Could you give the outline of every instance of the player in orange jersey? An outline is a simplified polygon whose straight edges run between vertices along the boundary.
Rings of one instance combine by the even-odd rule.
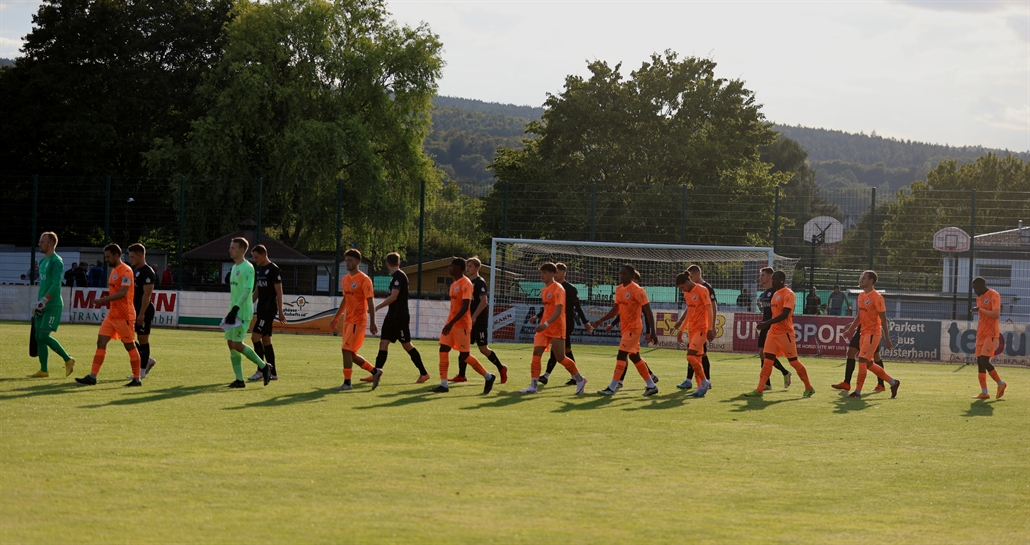
[[[348,273],[341,278],[343,301],[331,323],[331,328],[335,331],[341,315],[345,313],[342,329],[342,346],[344,383],[335,389],[342,390],[352,390],[352,367],[355,362],[363,369],[372,374],[372,390],[376,389],[384,371],[376,368],[356,352],[364,343],[366,326],[374,336],[378,331],[375,319],[374,293],[372,280],[359,269],[362,258],[360,251],[356,249],[350,249],[345,252],[345,263]]]
[[[694,282],[690,273],[685,271],[676,276],[676,284],[683,294],[686,304],[686,308],[683,314],[676,323],[673,329],[679,330],[677,341],[683,343],[684,330],[689,331],[689,338],[687,356],[687,361],[697,377],[698,388],[689,395],[696,397],[704,397],[710,385],[705,373],[701,356],[706,352],[705,344],[710,338],[709,332],[714,331],[715,323],[715,313],[708,289],[704,286]]]
[[[616,289],[612,309],[600,319],[590,324],[595,330],[618,313],[620,321],[621,337],[613,379],[608,388],[597,392],[603,395],[613,395],[618,389],[627,367],[627,355],[645,382],[644,396],[651,396],[658,393],[658,389],[652,378],[650,371],[646,363],[640,356],[640,339],[642,327],[641,313],[645,316],[649,329],[648,342],[657,343],[656,329],[653,316],[645,290],[634,282],[635,269],[631,265],[625,264],[620,267],[619,274],[620,285]]]
[[[136,312],[133,304],[134,294],[134,273],[128,265],[122,262],[122,250],[118,244],[108,244],[104,250],[105,259],[112,269],[109,279],[108,291],[109,295],[95,299],[90,306],[97,307],[108,305],[109,309],[100,327],[97,340],[97,347],[90,374],[74,380],[80,384],[95,385],[97,376],[106,356],[106,348],[111,338],[120,339],[129,355],[133,379],[124,386],[131,387],[140,387],[140,356],[135,344],[135,332]]]
[[[989,399],[986,381],[987,373],[997,384],[996,398],[1002,398],[1006,389],[1006,383],[1000,379],[998,372],[990,361],[993,357],[997,349],[1000,337],[999,323],[1001,307],[1000,296],[998,292],[987,287],[984,277],[976,277],[972,283],[972,287],[977,296],[976,305],[974,309],[978,315],[978,323],[976,339],[976,355],[978,367],[978,377],[982,392],[974,399]]]
[[[583,394],[587,380],[580,374],[575,362],[565,353],[566,321],[565,315],[566,309],[565,291],[561,284],[555,281],[557,270],[555,263],[542,264],[539,270],[544,286],[541,290],[544,320],[536,326],[535,330],[533,354],[531,362],[531,384],[519,392],[525,394],[537,393],[540,383],[542,355],[548,345],[556,356],[560,355],[563,359],[558,362],[566,368],[576,382],[576,395]]]
[[[785,356],[805,385],[804,398],[811,397],[815,392],[809,380],[807,370],[797,357],[795,333],[792,317],[796,301],[794,292],[785,286],[786,277],[784,271],[775,271],[771,278],[774,291],[771,302],[772,318],[760,322],[757,327],[762,330],[768,329],[764,350],[764,361],[758,386],[754,391],[743,394],[748,397],[762,397],[765,386],[771,374],[774,360],[779,355]]]
[[[448,319],[441,333],[439,351],[439,369],[441,384],[429,391],[440,393],[449,392],[448,379],[449,353],[453,348],[459,352],[459,362],[465,362],[485,379],[483,394],[490,393],[497,376],[487,372],[478,359],[471,355],[471,335],[472,323],[470,309],[474,291],[472,281],[465,276],[466,262],[463,258],[454,258],[447,269],[453,280],[448,289],[450,301],[450,310]]]
[[[894,346],[890,338],[884,297],[875,290],[877,275],[873,270],[867,270],[860,276],[859,286],[863,291],[856,301],[857,316],[845,332],[845,336],[850,335],[855,328],[861,326],[862,335],[860,339],[858,356],[859,368],[856,388],[848,397],[859,399],[868,369],[890,386],[892,399],[896,397],[900,381],[892,378],[874,360],[882,338],[890,351]]]

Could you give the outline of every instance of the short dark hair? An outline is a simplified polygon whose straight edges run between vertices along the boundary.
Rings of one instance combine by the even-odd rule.
[[[690,280],[689,274],[683,272],[678,274],[677,275],[675,281],[677,286],[683,285]]]
[[[875,271],[871,270],[865,270],[862,274],[869,276],[872,280],[873,284],[877,283],[878,278],[877,274]]]
[[[466,260],[462,258],[456,257],[452,259],[451,264],[457,266],[463,271],[466,269]]]
[[[121,247],[117,244],[111,243],[104,247],[104,253],[110,253],[114,255],[121,255],[122,251]]]
[[[840,289],[840,285],[839,284],[835,284],[833,287],[834,290],[838,290]]]
[[[555,264],[550,262],[548,262],[541,265],[539,269],[540,271],[544,271],[552,273],[557,273],[557,268]]]
[[[392,266],[400,266],[400,254],[396,252],[392,252],[387,254],[385,259],[386,263]]]
[[[252,254],[255,253],[261,254],[263,255],[267,255],[267,248],[262,244],[258,244],[251,250]]]
[[[701,274],[702,271],[699,265],[694,264],[687,267],[686,272],[691,273],[696,273]]]
[[[773,272],[772,277],[775,281],[775,279],[779,279],[780,281],[785,282],[786,278],[786,276],[784,272],[779,270]]]
[[[986,280],[983,276],[978,276],[973,279],[972,284],[975,285],[981,285],[986,287]]]
[[[245,238],[241,237],[234,237],[231,241],[232,244],[236,244],[237,246],[242,248],[245,253],[249,246],[249,242]]]
[[[560,271],[566,271],[568,270],[567,265],[561,262],[556,262],[555,265],[556,269]]]
[[[137,242],[130,245],[127,249],[130,253],[136,253],[138,254],[146,252],[145,246],[141,243]]]
[[[769,275],[773,274],[774,270],[772,267],[767,267],[760,268],[760,273],[769,274]]]
[[[356,259],[361,262],[363,256],[359,250],[355,248],[351,248],[344,253],[344,257],[351,257]]]

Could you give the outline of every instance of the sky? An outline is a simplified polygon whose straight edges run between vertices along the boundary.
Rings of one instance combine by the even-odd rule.
[[[948,145],[976,145],[1020,151],[1030,151],[1030,1],[718,1],[471,1],[391,0],[387,5],[395,21],[413,27],[424,21],[443,43],[445,67],[438,87],[441,95],[540,107],[548,94],[560,94],[567,75],[588,76],[587,64],[596,60],[621,65],[625,77],[655,53],[667,51],[715,60],[717,77],[743,80],[756,97],[767,119],[780,124],[816,127]],[[23,36],[30,32],[39,0],[0,0],[0,57],[16,58]]]

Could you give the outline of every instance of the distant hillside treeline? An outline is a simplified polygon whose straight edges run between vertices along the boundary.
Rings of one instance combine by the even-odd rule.
[[[540,120],[545,110],[541,107],[523,106],[486,102],[478,100],[444,96],[438,96],[433,101],[435,106],[446,106],[457,107],[468,110],[489,114],[500,114],[506,116],[526,119],[527,120]]]
[[[15,65],[14,64],[14,60],[12,59],[4,58],[0,58],[0,67],[11,66]]]

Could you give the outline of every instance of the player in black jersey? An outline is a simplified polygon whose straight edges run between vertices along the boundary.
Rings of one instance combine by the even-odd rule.
[[[425,383],[430,377],[417,350],[411,343],[409,306],[408,308],[409,286],[408,279],[405,273],[400,270],[400,255],[394,251],[386,256],[385,261],[387,268],[391,274],[390,295],[374,308],[377,311],[385,307],[389,307],[382,325],[380,345],[374,368],[383,369],[387,359],[390,344],[399,341],[420,374],[415,383]],[[366,382],[371,382],[374,378],[371,376],[360,379]]]
[[[593,329],[586,317],[578,297],[578,291],[573,284],[566,280],[567,265],[559,262],[555,264],[557,271],[553,280],[561,285],[566,292],[566,308],[565,312],[566,328],[565,348],[566,356],[575,361],[572,349],[571,337],[574,330],[577,316],[589,334]],[[544,385],[548,383],[550,373],[554,370],[558,362],[555,355],[552,351],[548,360],[545,373],[539,377],[539,383]],[[543,308],[540,312],[531,319],[532,323],[542,318]],[[577,385],[576,380],[570,378],[565,385]]]
[[[274,349],[272,343],[273,326],[277,316],[280,323],[285,325],[287,321],[284,313],[281,271],[277,265],[269,260],[266,247],[259,243],[251,251],[255,266],[255,287],[252,298],[255,302],[252,338],[255,353],[271,367],[270,380],[278,380]],[[250,381],[264,380],[263,373],[259,370],[247,380]]]
[[[702,278],[702,271],[699,265],[692,265],[686,268],[692,282],[704,286],[708,291],[713,308],[717,313],[718,306],[716,293],[713,287]],[[710,362],[708,355],[708,342],[705,342],[703,349],[702,364],[706,379],[711,383]],[[687,391],[692,388],[692,379],[694,375],[694,371],[692,366],[688,365],[687,370],[686,380],[676,387]],[[714,328],[708,331],[708,341],[714,340],[716,332]]]
[[[473,324],[471,331],[471,341],[475,342],[482,354],[488,358],[498,369],[501,385],[507,382],[507,367],[502,365],[496,353],[489,348],[487,340],[489,319],[488,312],[488,289],[485,281],[479,274],[482,264],[478,257],[471,257],[466,262],[466,274],[472,282],[473,288],[473,295],[469,310]],[[457,375],[449,380],[449,382],[467,382],[466,376],[467,362],[459,359],[459,370]]]
[[[151,299],[154,287],[157,282],[157,276],[153,268],[146,264],[146,249],[142,243],[134,243],[128,247],[129,259],[134,275],[135,286],[133,303],[136,313],[136,320],[135,327],[136,339],[135,344],[140,355],[140,379],[144,379],[156,364],[156,360],[150,357],[150,347],[149,340],[155,309]],[[128,378],[135,378],[130,375]]]
[[[767,321],[772,319],[771,301],[776,289],[772,287],[772,275],[774,271],[771,267],[765,267],[760,270],[758,284],[759,289],[763,290],[758,299],[758,304],[762,313],[762,321]],[[792,373],[783,366],[775,356],[773,362],[774,367],[782,373],[784,381],[784,387],[788,389],[792,380]],[[757,344],[760,361],[760,367],[762,363],[763,351],[768,331],[768,329],[760,329]],[[767,380],[765,386],[766,390],[771,388],[771,380]]]

